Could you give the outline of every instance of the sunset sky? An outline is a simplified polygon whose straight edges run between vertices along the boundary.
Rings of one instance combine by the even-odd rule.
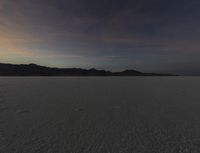
[[[65,67],[74,67],[103,69],[116,71],[124,69],[135,69],[147,72],[151,72],[185,74],[200,74],[200,0],[0,0],[0,62],[5,63],[35,63],[46,66]]]

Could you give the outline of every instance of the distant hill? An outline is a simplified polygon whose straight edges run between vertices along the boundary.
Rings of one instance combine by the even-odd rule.
[[[18,64],[20,65],[12,64],[8,64],[0,63],[0,76],[174,76],[170,74],[164,74],[148,73],[144,73],[139,71],[133,70],[127,70],[120,72],[114,72],[102,70],[91,69],[71,68],[54,68],[46,67],[34,64]]]

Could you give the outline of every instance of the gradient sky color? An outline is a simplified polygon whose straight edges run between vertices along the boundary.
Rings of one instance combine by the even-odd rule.
[[[107,69],[116,71],[124,69],[135,69],[147,72],[186,74],[200,75],[200,0],[0,0],[0,62],[13,63],[35,63],[47,66],[66,67],[73,67]]]

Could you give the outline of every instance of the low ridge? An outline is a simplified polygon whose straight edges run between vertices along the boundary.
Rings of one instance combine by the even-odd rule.
[[[120,72],[114,72],[103,70],[98,70],[93,68],[88,70],[89,69],[75,68],[54,68],[42,66],[36,64],[30,63],[32,64],[8,64],[0,63],[0,76],[173,76],[175,75],[168,74],[164,74],[148,73],[144,73],[139,71],[133,70],[127,70]]]

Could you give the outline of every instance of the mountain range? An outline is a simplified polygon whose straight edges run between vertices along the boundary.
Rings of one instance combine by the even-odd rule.
[[[139,71],[133,70],[127,70],[120,72],[114,72],[103,70],[99,70],[92,68],[92,69],[72,68],[57,68],[41,66],[36,64],[10,64],[0,63],[0,76],[175,76],[171,74],[147,73],[144,73]]]

